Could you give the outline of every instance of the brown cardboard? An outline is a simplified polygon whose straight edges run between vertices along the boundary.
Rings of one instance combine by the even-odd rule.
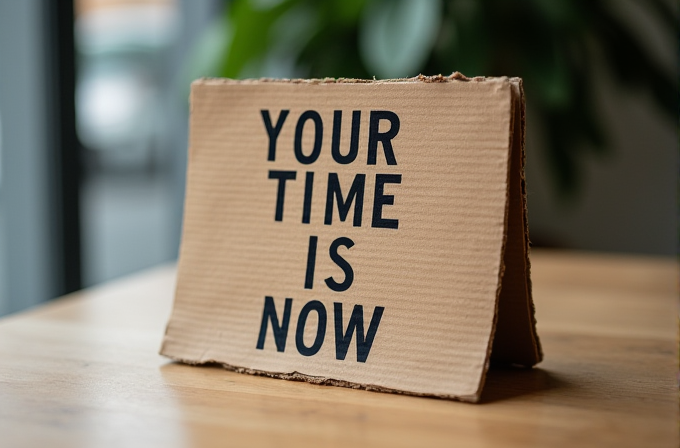
[[[320,383],[475,401],[479,399],[489,361],[533,367],[542,357],[535,326],[529,271],[524,174],[524,100],[521,82],[518,78],[466,78],[456,73],[449,77],[422,77],[384,81],[328,80],[295,81],[202,79],[192,84],[189,157],[183,238],[180,254],[175,305],[160,352],[167,357],[193,364],[216,362],[234,370]],[[329,180],[336,176],[345,201],[358,174],[365,175],[362,216],[356,220],[356,195],[343,222],[333,189],[331,224],[325,224]],[[341,165],[333,159],[334,111],[342,111],[338,161],[351,151],[353,111],[360,111],[356,160]],[[347,347],[348,321],[361,315],[355,304],[363,307],[364,344],[359,344],[357,327]],[[274,303],[278,324],[284,326],[286,298],[292,298],[287,332],[278,331],[278,346],[268,304]],[[295,179],[286,180],[281,221],[275,220],[282,171],[295,171]],[[307,173],[314,172],[309,223],[304,223]],[[370,119],[374,120],[375,164],[369,164]],[[316,118],[322,121],[319,158],[314,160]],[[325,279],[337,290],[347,286],[347,265],[351,266],[354,282],[344,291],[331,290]],[[311,236],[317,237],[315,263],[309,262]],[[277,133],[274,160],[270,160],[270,136]],[[377,194],[380,211],[375,208],[376,180],[387,181]],[[295,153],[295,132],[301,133],[298,159]],[[280,129],[276,128],[282,110],[289,111]],[[329,247],[338,239],[332,261]],[[313,281],[309,281],[309,266],[314,266]],[[318,325],[325,311],[326,325]]]

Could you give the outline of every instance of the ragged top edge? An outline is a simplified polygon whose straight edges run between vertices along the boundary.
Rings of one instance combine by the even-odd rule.
[[[265,83],[296,84],[321,85],[328,84],[384,84],[407,83],[437,83],[460,82],[508,82],[514,85],[521,84],[521,78],[515,77],[488,77],[478,76],[469,78],[459,72],[455,72],[448,76],[440,75],[425,76],[421,74],[412,78],[376,79],[368,80],[364,79],[344,78],[295,79],[279,78],[266,78],[238,80],[227,78],[210,78],[204,77],[193,81],[192,85],[221,85],[230,84],[251,85]]]

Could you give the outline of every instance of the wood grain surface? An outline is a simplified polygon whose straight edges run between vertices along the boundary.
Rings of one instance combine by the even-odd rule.
[[[678,446],[677,331],[678,266],[675,260],[609,255],[534,251],[531,258],[538,327],[546,359],[532,370],[490,370],[481,405],[322,386],[232,373],[218,367],[195,367],[173,363],[157,354],[172,303],[175,267],[168,266],[72,295],[30,311],[0,320],[0,447],[269,446],[432,446],[491,447],[564,446],[661,447]]]

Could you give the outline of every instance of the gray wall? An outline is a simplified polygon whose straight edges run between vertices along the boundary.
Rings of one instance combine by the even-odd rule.
[[[677,124],[659,112],[644,94],[623,93],[603,79],[598,100],[611,143],[608,154],[587,160],[584,171],[582,192],[574,203],[559,203],[550,189],[551,185],[540,154],[537,150],[542,143],[538,132],[530,132],[527,151],[527,181],[530,231],[536,240],[576,249],[671,255],[676,254],[678,241],[678,176],[679,168]],[[527,125],[531,127],[531,115]]]
[[[56,280],[51,269],[52,256],[48,172],[45,61],[43,50],[44,14],[42,1],[38,0],[0,1],[0,118],[1,124],[0,147],[0,315],[30,306],[50,298],[55,290]]]
[[[528,111],[527,179],[530,231],[535,240],[575,249],[669,255],[677,254],[678,247],[678,183],[680,168],[678,144],[678,116],[672,119],[661,114],[648,96],[643,93],[622,91],[603,67],[593,67],[593,74],[599,87],[596,102],[611,145],[606,155],[586,160],[581,194],[571,203],[559,203],[551,190],[549,175],[538,150],[543,143],[539,130],[532,128],[531,110]],[[665,34],[656,24],[655,20],[639,3],[629,0],[616,0],[617,10],[647,46],[649,52],[657,63],[678,80],[678,36]],[[677,4],[673,4],[677,14]]]

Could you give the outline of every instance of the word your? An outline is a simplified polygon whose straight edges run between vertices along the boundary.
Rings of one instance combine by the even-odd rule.
[[[367,153],[367,165],[376,165],[378,142],[382,143],[387,165],[397,165],[392,145],[392,140],[398,134],[400,127],[400,120],[395,112],[387,111],[370,111]],[[322,119],[319,113],[313,110],[309,110],[302,113],[297,121],[293,144],[295,156],[299,163],[306,165],[316,162],[321,153],[324,128]],[[340,164],[350,164],[358,157],[361,111],[352,111],[352,126],[349,152],[343,156],[340,151],[340,140],[342,117],[342,111],[336,109],[334,113],[331,152],[333,159]],[[262,110],[261,114],[269,138],[268,161],[275,161],[278,137],[289,113],[289,110],[282,110],[275,125],[273,125],[269,110]],[[311,121],[314,126],[314,143],[310,154],[304,154],[302,146],[302,138],[306,123]],[[384,132],[379,132],[381,119],[390,122],[390,128]]]

